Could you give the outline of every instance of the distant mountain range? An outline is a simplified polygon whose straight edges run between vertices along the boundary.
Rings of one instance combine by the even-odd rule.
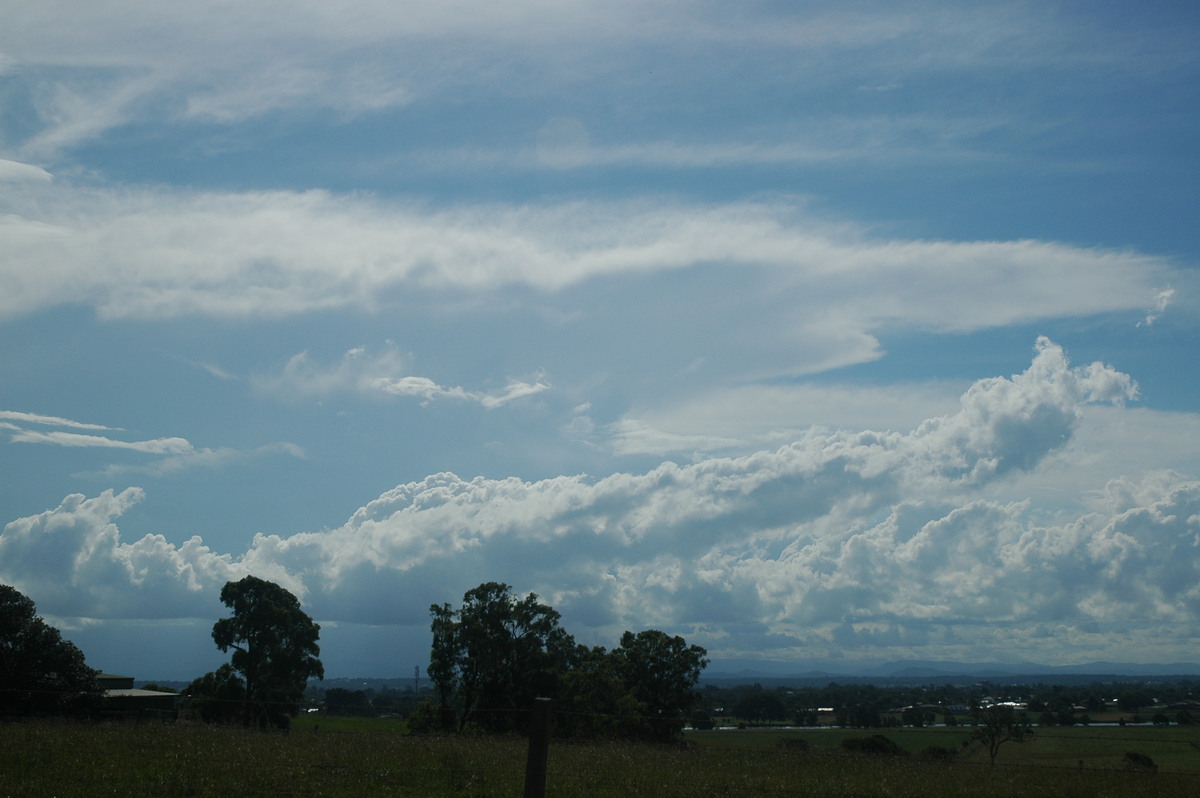
[[[824,684],[832,681],[879,682],[959,683],[980,681],[1027,682],[1086,682],[1090,681],[1200,677],[1200,663],[1132,663],[1103,661],[1057,666],[1026,662],[983,662],[969,663],[935,660],[907,660],[884,662],[823,661],[800,663],[733,662],[723,661],[705,671],[701,681],[717,684],[731,684],[752,682],[801,685]]]
[[[1055,683],[1078,684],[1112,681],[1148,681],[1194,679],[1200,681],[1200,663],[1147,663],[1097,662],[1060,666],[1023,662],[1010,663],[990,662],[965,663],[935,660],[914,660],[883,662],[814,661],[799,663],[724,660],[704,671],[701,682],[722,686],[758,683],[764,686],[823,686],[831,682],[889,684],[960,684],[986,681],[1013,684]],[[324,688],[340,687],[348,689],[411,689],[414,684],[413,677],[335,677],[317,683]],[[182,690],[189,682],[160,680],[154,683]],[[431,684],[423,673],[419,685],[426,690]],[[138,680],[139,685],[152,680]]]

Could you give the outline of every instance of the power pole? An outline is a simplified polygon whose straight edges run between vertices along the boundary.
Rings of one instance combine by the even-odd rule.
[[[414,696],[419,693],[420,679],[420,666],[414,666]]]

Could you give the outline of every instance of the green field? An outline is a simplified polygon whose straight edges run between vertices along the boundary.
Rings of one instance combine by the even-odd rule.
[[[874,732],[755,730],[690,732],[684,745],[667,747],[629,744],[552,743],[547,783],[550,796],[696,796],[700,795],[955,796],[1194,796],[1200,794],[1200,730],[1193,727],[1050,728],[1030,742],[1003,746],[996,767],[988,766],[984,752],[970,750],[951,763],[931,761],[920,754],[931,746],[957,750],[970,729],[892,729],[882,732],[911,754],[900,758],[841,754],[840,739]],[[518,738],[425,738],[404,736],[402,723],[394,720],[315,718],[300,717],[288,734],[188,724],[87,724],[36,721],[0,724],[0,796],[190,795],[465,796],[518,796],[522,793],[526,747]],[[1122,761],[1126,750],[1149,755],[1158,766],[1158,773],[1127,772]],[[804,739],[807,751],[785,747],[785,740]]]

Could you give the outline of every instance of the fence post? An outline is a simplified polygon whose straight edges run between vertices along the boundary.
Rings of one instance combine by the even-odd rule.
[[[524,791],[524,798],[544,798],[545,794],[548,749],[551,715],[551,699],[540,697],[535,699],[530,726],[529,741]]]

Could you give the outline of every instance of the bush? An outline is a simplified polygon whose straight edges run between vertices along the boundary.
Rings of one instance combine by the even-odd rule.
[[[951,762],[956,758],[957,752],[942,746],[934,745],[921,750],[920,758],[927,761],[936,762]]]
[[[849,752],[860,754],[896,756],[902,756],[907,753],[892,740],[880,734],[876,734],[868,737],[845,737],[841,743],[841,748]]]
[[[1157,772],[1157,766],[1148,755],[1138,752],[1131,751],[1125,753],[1123,760],[1126,769],[1131,771],[1142,772]]]

